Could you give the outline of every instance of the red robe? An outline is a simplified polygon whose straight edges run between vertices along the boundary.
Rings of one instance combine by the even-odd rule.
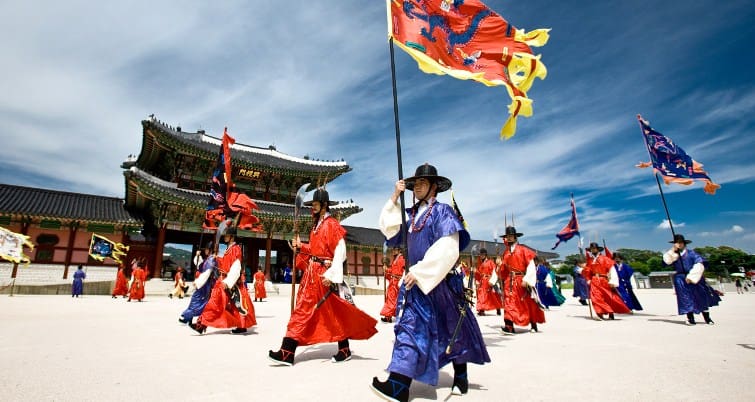
[[[522,326],[526,326],[532,323],[545,323],[545,314],[538,306],[535,300],[532,299],[530,291],[525,287],[522,286],[523,277],[526,272],[528,264],[536,257],[535,253],[529,249],[517,244],[512,255],[509,247],[506,248],[502,256],[502,264],[500,277],[504,280],[504,319],[512,321],[515,325]]]
[[[266,293],[265,284],[265,274],[261,271],[257,271],[254,275],[254,279],[255,299],[262,299],[267,297]]]
[[[128,293],[128,281],[124,273],[124,268],[118,268],[117,274],[114,288],[111,296],[126,296]]]
[[[247,314],[242,316],[230,298],[223,282],[233,263],[241,260],[241,248],[238,244],[234,243],[228,247],[223,257],[217,257],[218,269],[220,275],[211,292],[210,298],[198,321],[203,325],[216,328],[248,328],[256,325],[256,320],[255,311],[250,297],[244,282],[245,278],[243,272],[239,276],[239,278],[236,283],[240,293],[242,305],[246,308]]]
[[[403,275],[405,266],[405,260],[402,254],[398,254],[391,264],[390,268],[385,273],[385,279],[387,284],[384,305],[380,313],[381,317],[394,317],[396,314],[397,301],[399,292],[399,283]]]
[[[608,281],[608,274],[615,263],[612,259],[600,254],[594,258],[588,253],[585,269],[581,273],[588,282],[590,290],[590,296],[593,308],[596,314],[618,313],[627,314],[631,311],[624,303],[617,291],[612,288]]]
[[[361,340],[370,338],[378,331],[374,328],[378,321],[340,297],[336,291],[323,300],[329,289],[322,284],[322,275],[327,269],[322,263],[313,259],[316,257],[321,260],[332,260],[335,249],[340,240],[345,237],[346,231],[335,218],[328,216],[311,231],[309,244],[303,244],[295,262],[295,269],[304,270],[296,298],[296,302],[287,327],[286,337],[295,339],[300,346],[341,341],[347,339]],[[320,307],[315,307],[322,300]]]
[[[475,272],[475,281],[477,288],[476,292],[477,296],[477,301],[476,310],[479,312],[489,310],[497,310],[502,308],[503,304],[500,296],[489,282],[490,279],[493,273],[496,268],[494,263],[491,259],[487,259],[480,264]]]
[[[146,272],[143,268],[139,267],[135,267],[132,272],[133,280],[130,287],[129,292],[129,300],[141,300],[145,297],[145,292],[144,288],[146,279]]]

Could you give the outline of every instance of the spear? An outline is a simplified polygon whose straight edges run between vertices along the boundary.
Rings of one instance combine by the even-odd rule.
[[[298,225],[299,217],[304,200],[304,196],[308,187],[309,187],[310,183],[306,183],[301,186],[297,192],[295,200],[294,211],[294,237],[296,240],[299,236],[299,230]],[[293,248],[292,276],[291,283],[292,287],[291,292],[290,308],[292,313],[295,303],[295,296],[296,290],[295,286],[296,282],[296,261],[298,250],[298,248],[294,247]]]
[[[468,308],[471,302],[473,279],[472,269],[470,266],[470,272],[466,289],[463,289],[462,293],[463,301],[462,305],[459,307],[460,315],[451,338],[445,352],[446,354],[450,354],[453,345],[460,331],[463,321],[467,314]],[[479,243],[474,245],[470,251],[471,256],[474,260],[474,256],[478,251]],[[466,295],[468,291],[469,295]]]

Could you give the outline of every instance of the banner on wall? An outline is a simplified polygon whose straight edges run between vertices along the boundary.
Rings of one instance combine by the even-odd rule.
[[[0,255],[3,259],[11,261],[15,263],[23,263],[28,265],[31,260],[24,252],[23,247],[34,248],[34,244],[30,240],[28,236],[10,231],[10,230],[0,227]]]
[[[110,258],[118,263],[122,263],[121,258],[125,256],[129,248],[121,243],[114,242],[103,236],[93,233],[90,241],[89,254],[93,259],[100,261],[104,261],[105,258]]]

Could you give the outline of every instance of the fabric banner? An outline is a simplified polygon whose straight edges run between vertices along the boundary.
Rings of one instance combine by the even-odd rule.
[[[576,236],[580,236],[578,220],[577,217],[575,203],[572,195],[570,203],[571,203],[571,216],[570,220],[564,228],[558,233],[555,235],[558,239],[557,243],[552,247],[552,250],[555,250],[561,242],[565,242]]]
[[[93,233],[90,241],[89,254],[93,259],[100,261],[104,261],[105,258],[110,258],[118,263],[122,263],[121,258],[125,256],[129,248],[121,243],[114,242],[103,236],[99,235]]]
[[[221,146],[219,151],[216,165],[211,178],[211,187],[209,199],[205,214],[203,228],[217,230],[219,223],[229,219],[234,219],[233,226],[243,230],[262,231],[257,217],[251,211],[260,209],[256,203],[244,193],[239,192],[233,184],[232,175],[231,145],[235,144],[235,139],[229,135],[225,127]]]
[[[516,132],[516,117],[520,115],[527,117],[532,115],[532,101],[526,95],[535,78],[545,79],[547,71],[539,56],[534,55],[531,48],[545,45],[549,38],[549,29],[540,29],[529,32],[517,29],[479,0],[386,0],[388,15],[388,34],[398,46],[413,58],[423,72],[441,75],[449,75],[458,79],[477,81],[487,86],[505,86],[512,101],[508,108],[509,117],[501,131],[501,138],[509,139]]]
[[[704,192],[713,195],[721,186],[713,182],[701,164],[694,160],[679,146],[670,139],[652,128],[639,114],[638,119],[651,161],[647,162],[641,162],[635,166],[641,168],[653,167],[656,172],[661,174],[665,184],[676,183],[690,186],[695,180],[705,181]]]
[[[24,252],[23,247],[34,248],[34,244],[30,240],[29,236],[13,232],[0,226],[0,255],[3,259],[18,263],[29,264],[31,260]]]

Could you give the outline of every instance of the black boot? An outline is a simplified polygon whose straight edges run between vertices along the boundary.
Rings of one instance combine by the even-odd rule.
[[[467,394],[469,385],[467,375],[467,364],[465,363],[459,364],[453,363],[454,373],[454,378],[452,387],[451,394],[456,395],[463,395]]]
[[[338,342],[338,350],[337,354],[332,356],[331,362],[336,363],[342,362],[350,360],[352,355],[349,346],[349,341],[350,340],[346,339]]]
[[[501,309],[496,309],[496,315],[500,316],[501,314]]]
[[[707,325],[714,325],[714,321],[710,318],[710,313],[707,311],[703,311],[702,314],[705,321]]]
[[[696,324],[694,316],[694,313],[691,312],[686,314],[687,318],[687,320],[686,325],[691,326]]]
[[[409,377],[396,373],[391,372],[387,380],[384,382],[379,381],[377,377],[373,377],[371,388],[376,394],[385,400],[397,402],[408,402],[409,398],[409,390],[412,379]]]
[[[532,333],[536,333],[538,332],[538,328],[537,323],[533,322],[531,322],[531,328],[530,332]]]
[[[505,325],[501,328],[503,332],[504,335],[514,335],[515,333],[513,323],[513,321],[504,319],[504,323]]]
[[[609,313],[608,318],[610,320],[615,320],[615,318],[614,313]]]
[[[207,327],[199,322],[195,323],[189,323],[189,327],[196,331],[197,332],[201,335],[202,334],[206,331]]]
[[[295,351],[298,345],[298,342],[292,338],[284,337],[282,343],[280,350],[276,352],[270,351],[268,356],[270,360],[282,365],[292,366],[294,362],[294,357]]]
[[[579,299],[580,304],[583,305],[588,305],[587,301],[584,299]]]

